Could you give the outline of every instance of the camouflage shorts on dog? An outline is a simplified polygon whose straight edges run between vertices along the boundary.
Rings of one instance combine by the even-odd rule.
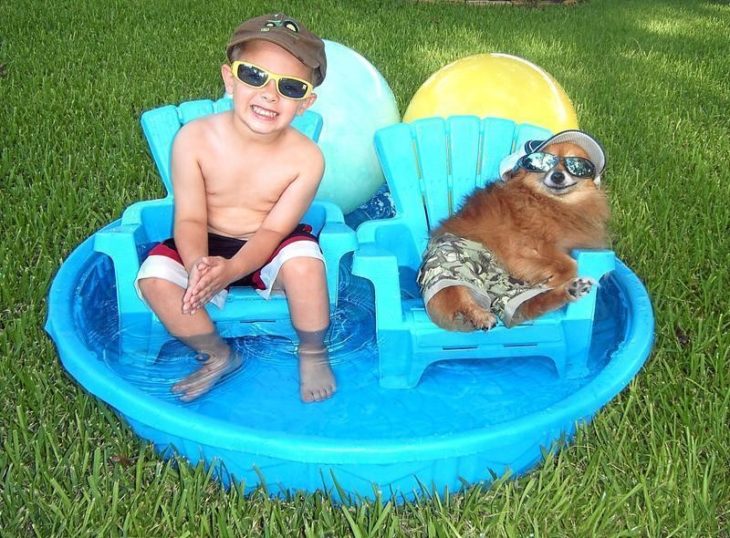
[[[439,291],[447,287],[460,285],[470,289],[476,301],[486,309],[490,310],[501,319],[507,327],[513,326],[513,317],[519,306],[527,300],[552,288],[540,285],[533,285],[511,277],[498,263],[491,252],[480,243],[448,233],[430,239],[417,278],[425,305]]]

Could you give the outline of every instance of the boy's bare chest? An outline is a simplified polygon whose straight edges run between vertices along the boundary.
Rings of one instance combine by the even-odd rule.
[[[213,158],[201,163],[205,186],[209,204],[229,206],[258,207],[275,203],[293,180],[296,176],[296,170],[291,164],[280,158],[264,159],[258,156],[239,155],[225,158]]]

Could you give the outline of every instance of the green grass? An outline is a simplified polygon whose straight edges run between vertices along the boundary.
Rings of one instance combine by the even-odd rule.
[[[730,55],[725,53],[730,27],[730,6],[725,0],[591,0],[574,7],[471,7],[460,4],[388,1],[346,2],[323,0],[280,2],[112,2],[107,1],[0,2],[0,233],[0,533],[4,536],[477,536],[730,536],[730,375],[728,365],[730,342],[730,174],[727,164],[730,141]],[[450,61],[478,52],[499,51],[527,57],[557,78],[574,101],[582,126],[604,141],[610,161],[605,181],[611,197],[615,251],[646,281],[658,318],[655,352],[633,383],[580,431],[571,446],[522,479],[497,481],[489,490],[471,489],[440,501],[426,498],[400,507],[378,501],[348,510],[318,495],[271,501],[261,492],[245,498],[238,490],[225,491],[200,468],[163,461],[138,439],[107,406],[87,394],[64,373],[54,347],[42,329],[46,313],[46,295],[54,273],[71,249],[135,200],[160,196],[161,190],[138,125],[140,112],[158,105],[220,94],[218,67],[229,32],[242,18],[279,8],[299,16],[323,36],[358,50],[383,72],[403,109],[426,76]]]

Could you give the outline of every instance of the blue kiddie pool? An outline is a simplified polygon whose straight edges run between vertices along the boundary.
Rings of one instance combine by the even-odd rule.
[[[581,375],[556,375],[555,361],[530,354],[523,342],[512,342],[512,353],[484,358],[473,347],[463,361],[458,346],[450,346],[448,362],[438,357],[409,388],[389,388],[382,378],[383,322],[377,326],[372,279],[360,278],[364,249],[355,244],[353,229],[372,230],[372,220],[393,218],[394,207],[387,189],[371,196],[383,178],[371,144],[373,132],[398,121],[394,98],[378,71],[343,46],[327,43],[332,74],[353,77],[352,65],[360,65],[358,83],[375,102],[362,110],[367,119],[350,125],[336,116],[354,108],[323,86],[318,111],[324,119],[299,127],[320,144],[335,175],[331,184],[362,185],[348,170],[375,169],[375,183],[358,193],[340,192],[347,199],[333,200],[348,211],[371,199],[346,217],[322,204],[320,241],[328,263],[328,284],[333,312],[329,339],[330,359],[337,381],[337,393],[328,401],[306,405],[299,400],[298,367],[295,344],[280,323],[263,326],[260,315],[289,322],[285,302],[258,302],[248,309],[245,294],[216,323],[244,358],[244,366],[199,399],[183,404],[171,391],[172,385],[199,366],[192,351],[174,340],[154,340],[166,334],[130,288],[139,254],[153,242],[170,236],[172,228],[172,195],[169,174],[169,154],[175,130],[191,118],[230,107],[226,100],[190,102],[146,112],[141,120],[154,158],[169,193],[165,199],[134,204],[122,216],[81,243],[62,264],[50,289],[46,329],[54,340],[65,369],[87,391],[111,406],[132,429],[165,457],[178,453],[193,463],[204,461],[224,483],[240,483],[247,493],[261,486],[274,497],[298,491],[327,491],[344,502],[378,498],[406,501],[424,493],[444,493],[506,475],[519,476],[537,465],[545,453],[571,437],[578,423],[587,421],[626,386],[648,357],[652,346],[654,321],[649,297],[637,276],[619,260],[601,281],[595,301],[589,348],[581,348]],[[457,125],[475,136],[474,140],[513,143],[512,134],[502,139],[484,134],[512,128],[509,122],[484,123],[459,117],[449,124],[453,148],[444,153],[454,158],[458,151],[473,157],[466,136],[457,135]],[[414,125],[422,150],[432,126],[442,130],[441,122]],[[499,177],[491,172],[494,150],[476,158],[486,177]],[[361,148],[361,160],[354,167],[351,155],[340,148]],[[155,338],[135,338],[131,326],[154,332]],[[241,334],[242,315],[249,327],[258,328]],[[453,176],[466,158],[447,168]],[[358,137],[365,125],[370,131],[363,143]],[[434,164],[434,153],[425,148],[426,160]],[[394,247],[403,246],[402,238],[394,233]]]
[[[272,496],[299,491],[325,490],[347,502],[376,497],[406,501],[426,492],[456,491],[469,484],[486,483],[509,472],[515,477],[538,465],[545,452],[573,435],[577,423],[586,422],[628,384],[647,358],[653,342],[653,313],[647,293],[635,274],[617,259],[617,269],[604,278],[598,292],[593,338],[587,364],[590,373],[576,380],[557,377],[552,364],[541,357],[438,362],[428,368],[416,387],[404,390],[382,388],[378,381],[372,289],[366,281],[350,275],[348,258],[342,264],[339,301],[333,317],[330,341],[332,363],[339,387],[333,399],[317,404],[302,404],[299,399],[295,346],[288,338],[272,335],[239,338],[232,341],[245,357],[245,366],[194,403],[180,403],[170,391],[172,384],[197,366],[193,353],[174,341],[164,345],[156,360],[131,362],[120,356],[114,273],[110,258],[93,250],[93,235],[76,248],[62,265],[51,286],[46,329],[55,341],[63,366],[87,391],[112,406],[133,430],[166,457],[175,451],[194,463],[202,460],[214,467],[224,484],[233,480],[249,491],[263,485]],[[366,218],[386,216],[392,211],[386,194],[381,194],[347,218],[353,227]]]

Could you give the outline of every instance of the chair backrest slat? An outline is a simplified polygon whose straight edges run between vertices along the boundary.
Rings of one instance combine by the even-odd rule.
[[[178,114],[181,126],[186,124],[196,119],[212,114],[214,110],[213,101],[208,99],[203,100],[195,100],[182,103],[178,105]]]
[[[504,157],[512,153],[514,146],[514,136],[516,128],[515,122],[511,120],[500,118],[485,118],[482,122],[482,143],[481,186],[486,186],[495,181],[500,180],[499,167],[500,163]]]
[[[170,105],[157,108],[143,113],[140,121],[151,152],[168,195],[173,194],[170,162],[174,138],[182,126],[191,121],[207,115],[226,111],[232,108],[232,100],[228,97],[224,97],[216,101],[208,100],[195,100],[182,103],[177,106]],[[316,142],[321,132],[322,124],[322,118],[318,113],[307,110],[301,115],[296,117],[292,123],[295,128]]]
[[[413,230],[427,228],[420,185],[420,172],[415,141],[409,125],[405,124],[397,124],[376,132],[375,139],[376,150],[386,178],[393,178],[388,183],[397,213],[402,216]]]
[[[170,158],[173,138],[180,128],[180,122],[176,106],[169,105],[148,111],[142,114],[141,121],[142,127],[152,155],[168,195],[172,193]]]
[[[450,118],[448,122],[449,132],[449,141],[451,168],[451,204],[449,210],[449,214],[459,210],[465,198],[479,186],[479,169],[481,157],[480,146],[480,122],[477,116],[455,116]]]
[[[419,160],[421,179],[421,187],[426,215],[427,224],[429,229],[435,228],[441,220],[449,214],[450,206],[450,194],[451,186],[449,182],[450,176],[448,138],[446,130],[446,122],[440,118],[430,118],[413,126]]]

